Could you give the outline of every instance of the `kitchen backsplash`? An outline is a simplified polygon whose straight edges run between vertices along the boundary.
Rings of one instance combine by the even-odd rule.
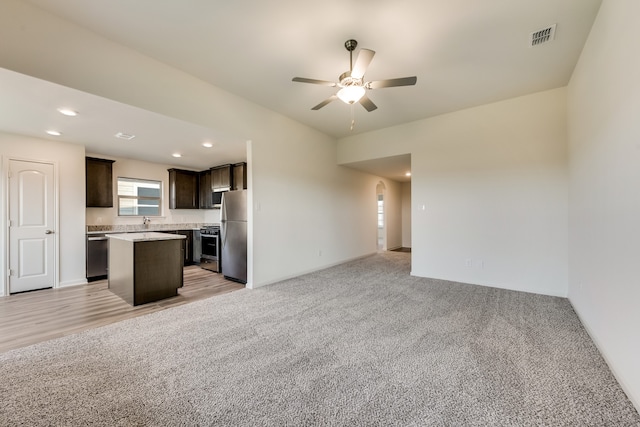
[[[87,225],[87,232],[127,232],[146,231],[179,230],[198,229],[204,226],[220,225],[216,223],[181,223],[177,224],[150,224],[146,225],[142,224],[132,224],[110,225]]]

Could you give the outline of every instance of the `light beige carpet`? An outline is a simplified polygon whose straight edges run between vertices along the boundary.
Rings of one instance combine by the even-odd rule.
[[[391,251],[252,291],[242,290],[0,355],[0,425],[194,426],[199,425],[260,426],[340,425],[421,426],[639,426],[640,417],[615,381],[566,299],[411,277],[409,273],[410,254]]]

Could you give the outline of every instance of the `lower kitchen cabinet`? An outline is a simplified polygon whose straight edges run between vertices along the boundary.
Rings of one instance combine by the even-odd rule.
[[[182,257],[184,261],[182,265],[190,265],[194,264],[194,258],[193,253],[194,249],[194,245],[193,241],[194,237],[194,230],[175,230],[173,231],[165,231],[168,233],[174,234],[178,234],[182,235],[186,237],[182,242]]]
[[[193,230],[180,230],[175,233],[186,236],[186,239],[183,240],[183,257],[184,261],[183,265],[189,265],[193,264]]]
[[[109,269],[108,286],[110,291],[131,305],[135,306],[168,298],[178,294],[178,288],[183,287],[183,264],[180,252],[182,238],[161,233],[125,233],[112,235],[109,239]]]

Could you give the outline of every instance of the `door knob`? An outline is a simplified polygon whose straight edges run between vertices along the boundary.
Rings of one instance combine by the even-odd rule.
[[[52,234],[55,232],[52,230],[47,230],[46,229],[45,234]]]

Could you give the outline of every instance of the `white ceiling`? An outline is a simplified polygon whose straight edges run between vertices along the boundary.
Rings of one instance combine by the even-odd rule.
[[[444,113],[567,85],[600,4],[600,0],[339,0],[308,2],[293,0],[243,0],[235,1],[191,0],[171,1],[144,0],[28,0],[33,4],[115,41],[191,74],[216,86],[338,138],[421,119]],[[349,56],[343,43],[352,37],[363,47],[374,50],[376,54],[366,73],[366,81],[416,75],[416,86],[376,89],[367,94],[379,109],[368,113],[359,104],[354,107],[355,129],[350,131],[351,107],[337,100],[316,112],[309,109],[334,93],[335,88],[291,82],[293,76],[335,81],[349,66]],[[227,137],[231,144],[241,144],[231,136],[216,135],[215,130],[185,129],[191,125],[138,110],[153,136],[161,126],[174,127],[197,139],[205,139],[210,130],[215,138]],[[113,115],[115,129],[130,133],[144,133],[144,130],[127,130],[119,120],[131,116],[130,107],[94,97],[95,107],[103,100],[107,118]],[[555,41],[541,46],[528,48],[529,33],[557,23]],[[128,154],[110,141],[93,140],[90,134],[85,139],[92,152],[117,155]],[[11,126],[11,120],[2,119],[1,127]],[[195,159],[191,167],[201,167]]]
[[[32,136],[39,138],[81,144],[85,145],[87,153],[142,160],[185,168],[203,170],[215,165],[239,162],[247,159],[245,141],[196,125],[42,80],[0,68],[0,129],[10,133]],[[75,117],[68,117],[58,113],[57,108],[71,106],[80,113]],[[119,139],[114,136],[119,132],[136,136],[130,140]],[[46,130],[58,130],[62,132],[61,136],[48,136]],[[208,141],[214,145],[208,149],[201,145]],[[182,158],[172,158],[173,153],[180,153]]]

